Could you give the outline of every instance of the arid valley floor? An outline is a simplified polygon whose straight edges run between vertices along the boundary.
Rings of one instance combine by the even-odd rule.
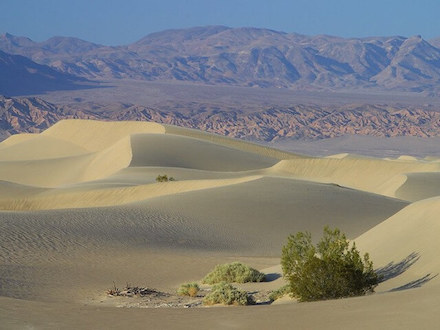
[[[319,158],[286,152],[199,131],[148,122],[105,122],[82,120],[62,120],[42,133],[13,135],[0,144],[0,329],[105,329],[109,328],[144,329],[261,329],[265,328],[326,329],[354,328],[359,329],[432,329],[439,325],[440,282],[439,235],[440,229],[440,157],[417,158],[406,156],[385,159],[342,154]],[[256,295],[282,287],[283,281],[280,264],[281,249],[289,233],[307,230],[317,239],[325,225],[338,227],[354,240],[361,251],[369,252],[376,268],[385,278],[373,294],[363,297],[301,304],[286,298],[271,304],[264,303],[243,307],[200,307],[184,308],[187,302],[172,304],[149,304],[139,298],[111,298],[105,293],[114,283],[119,286],[129,283],[173,294],[181,283],[199,280],[218,263],[239,260],[269,274],[271,281],[243,286]],[[172,182],[155,182],[159,173],[177,178]]]

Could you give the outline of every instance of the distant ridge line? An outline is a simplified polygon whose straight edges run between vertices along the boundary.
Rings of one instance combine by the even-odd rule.
[[[400,36],[380,37],[346,38],[325,35],[309,36],[258,28],[231,28],[223,26],[207,26],[182,29],[167,30],[150,34],[131,44],[119,46],[105,46],[70,37],[54,37],[42,42],[35,42],[25,37],[18,37],[8,34],[0,35],[0,51],[25,56],[40,64],[47,65],[61,72],[72,74],[89,79],[117,79],[170,80],[196,82],[208,84],[259,87],[276,87],[303,90],[325,89],[329,90],[366,89],[423,92],[438,92],[440,87],[440,39],[425,40],[420,36],[404,37]]]

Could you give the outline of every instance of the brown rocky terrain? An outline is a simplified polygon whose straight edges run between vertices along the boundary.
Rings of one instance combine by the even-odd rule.
[[[39,98],[13,98],[0,96],[0,139],[3,139],[12,134],[27,132],[30,133],[37,133],[48,128],[54,123],[62,119],[69,118],[88,118],[93,119],[97,117],[93,116],[89,116],[85,113],[78,111],[70,112]]]
[[[37,98],[16,98],[0,97],[0,125],[2,137],[21,132],[40,132],[61,119],[70,118],[109,120],[122,120],[151,121],[198,129],[236,138],[265,142],[286,138],[303,139],[320,139],[351,135],[360,135],[382,137],[408,136],[425,137],[440,136],[440,112],[427,108],[411,106],[335,105],[328,106],[304,105],[269,107],[253,112],[242,111],[239,107],[230,106],[220,109],[214,105],[193,103],[186,106],[181,104],[182,109],[156,108],[129,104],[115,103],[105,105],[89,103],[66,105],[56,105]]]

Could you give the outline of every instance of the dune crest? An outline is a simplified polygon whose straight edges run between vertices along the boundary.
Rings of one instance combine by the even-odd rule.
[[[161,183],[155,183],[144,185],[118,187],[95,189],[67,189],[39,191],[34,195],[26,198],[0,199],[0,210],[24,211],[35,210],[48,210],[113,206],[122,205],[162,196],[213,188],[232,185],[252,181],[261,178],[261,176],[250,176],[232,179],[206,180],[190,180]]]
[[[421,172],[436,172],[440,171],[440,164],[436,162],[387,160],[362,157],[351,157],[347,156],[341,159],[331,158],[319,158],[297,159],[283,160],[274,166],[272,170],[292,175],[299,178],[339,184],[348,187],[384,195],[391,197],[397,197],[396,192],[399,187],[407,181],[401,176],[408,173]]]
[[[17,134],[9,136],[8,138],[0,142],[0,150],[1,150],[6,147],[9,147],[15,144],[23,142],[27,140],[29,140],[40,134],[26,133],[19,133],[21,134]]]
[[[163,125],[151,122],[138,122],[134,121],[108,122],[89,120],[68,119],[62,120],[40,134],[51,136],[59,139],[68,141],[84,148],[89,151],[99,151],[109,147],[121,139],[132,134],[141,133],[146,133],[165,134],[165,129]]]
[[[286,159],[299,158],[303,158],[307,156],[286,152],[272,148],[244,141],[232,138],[214,134],[205,132],[199,130],[180,127],[168,125],[164,125],[166,133],[179,135],[191,137],[209,141],[217,144],[248,152],[259,154],[266,157],[275,158],[279,160]]]

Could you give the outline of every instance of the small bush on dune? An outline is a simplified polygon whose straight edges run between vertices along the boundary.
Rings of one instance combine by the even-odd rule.
[[[202,281],[202,283],[210,284],[214,284],[222,282],[232,283],[261,282],[265,280],[265,275],[257,270],[239,262],[232,262],[234,263],[218,265],[208,274],[205,277]]]
[[[246,291],[241,291],[234,287],[230,284],[223,282],[213,286],[212,290],[209,294],[204,297],[203,303],[206,305],[224,304],[225,305],[246,305],[255,304],[254,300],[250,297]]]
[[[270,301],[274,301],[290,293],[290,287],[289,285],[285,285],[280,288],[271,292],[269,296]]]
[[[316,247],[312,243],[311,234],[301,232],[288,236],[288,243],[283,247],[281,261],[284,277],[288,280],[291,294],[301,301],[311,301],[363,295],[373,291],[379,280],[378,276],[373,269],[373,265],[367,253],[362,258],[354,243],[351,247],[345,235],[337,229],[332,230],[325,226],[324,235]]]
[[[200,289],[198,284],[194,282],[192,283],[182,284],[177,291],[178,295],[185,296],[196,297]]]
[[[175,181],[175,178],[171,177],[166,176],[168,175],[158,175],[156,178],[156,182],[162,182]]]

